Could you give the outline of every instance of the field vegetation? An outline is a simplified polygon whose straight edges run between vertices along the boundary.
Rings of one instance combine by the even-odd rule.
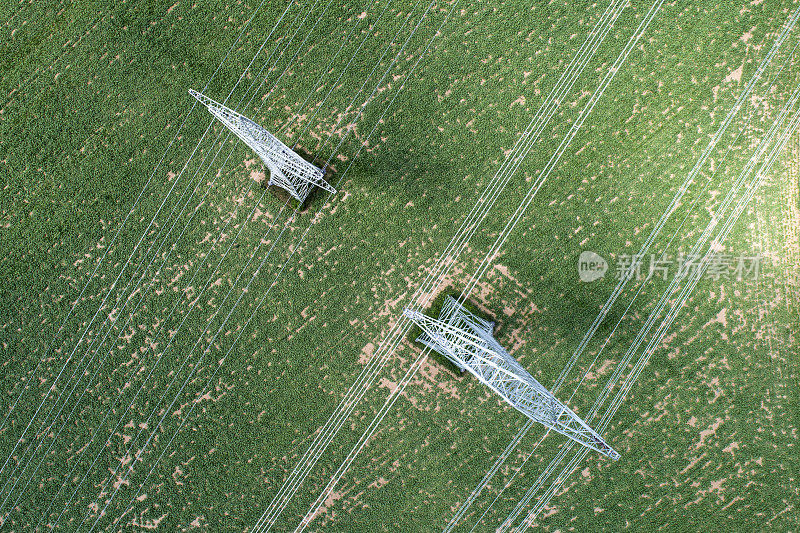
[[[64,532],[91,527],[131,530],[245,530],[255,524],[313,437],[378,347],[605,7],[605,1],[461,2],[437,34],[452,4],[437,3],[420,22],[424,2],[319,2],[306,20],[308,7],[275,2],[170,0],[166,2],[25,0],[0,6],[0,308],[0,421],[0,462],[10,458],[0,477],[3,530],[23,531],[55,524]],[[616,463],[591,453],[535,522],[547,531],[788,531],[798,525],[798,271],[798,165],[800,137],[796,135],[726,242],[727,255],[763,256],[758,279],[703,278],[604,435],[623,456]],[[769,48],[797,1],[693,2],[675,0],[664,5],[469,300],[471,308],[497,323],[496,337],[545,387],[552,384],[614,287],[614,264],[621,255],[636,253]],[[312,531],[441,531],[525,419],[443,358],[429,358],[311,525]],[[653,253],[688,251],[798,80],[795,30],[652,248]],[[430,314],[445,294],[459,294],[651,4],[636,0],[623,13],[450,275],[440,281]],[[229,102],[321,165],[331,157],[328,177],[339,193],[316,192],[301,209],[264,184],[266,170],[256,156],[194,102],[187,89],[204,90],[207,96]],[[669,281],[653,277],[628,289],[563,387],[566,398],[589,369],[570,406],[585,414]],[[409,335],[276,523],[276,531],[293,529],[421,349]],[[498,527],[561,446],[564,438],[551,433],[523,466],[523,458],[545,432],[536,426],[484,491],[458,529],[488,531]],[[578,281],[577,260],[583,250],[595,251],[611,263],[607,277],[589,284]],[[116,297],[144,272],[144,280],[125,309]],[[620,318],[622,322],[591,371],[588,366]],[[85,372],[78,364],[85,352],[97,356]],[[38,426],[53,405],[53,428]],[[377,84],[374,96],[359,116],[357,109]],[[43,399],[44,409],[17,446]],[[626,305],[642,284],[642,292],[623,318]],[[27,446],[38,449],[27,471]],[[520,467],[514,482],[489,506]]]

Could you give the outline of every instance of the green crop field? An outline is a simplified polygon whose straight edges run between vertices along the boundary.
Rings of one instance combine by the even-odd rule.
[[[731,271],[704,274],[683,303],[669,289],[680,255],[688,253],[723,207],[747,166],[800,82],[796,26],[762,71],[765,59],[800,2],[785,0],[734,2],[665,1],[582,123],[582,113],[653,4],[634,0],[619,15],[446,275],[436,273],[444,252],[610,3],[590,1],[315,1],[203,0],[133,1],[10,0],[0,10],[0,531],[254,530],[339,406],[370,363],[385,355],[385,364],[274,518],[273,531],[292,531],[308,515],[312,531],[441,531],[463,509],[454,531],[491,531],[517,525],[539,504],[528,525],[549,531],[793,531],[800,522],[798,348],[800,329],[800,133],[791,134],[716,253],[732,259]],[[478,271],[466,307],[496,323],[494,337],[545,387],[552,388],[615,287],[618,265],[642,247],[677,193],[684,195],[643,257],[642,276],[629,282],[555,395],[584,417],[616,370],[632,376],[633,364],[618,365],[653,312],[662,296],[681,305],[673,322],[653,343],[652,354],[601,435],[622,455],[616,462],[592,451],[553,486],[564,460],[517,515],[512,512],[569,440],[535,423],[468,508],[462,507],[527,419],[481,383],[436,353],[424,358],[414,330],[386,349],[406,306],[416,305],[434,317],[445,295],[462,295]],[[316,189],[302,206],[268,182],[263,162],[187,93],[193,88],[255,120],[325,172],[337,194]],[[577,265],[584,250],[606,258],[609,270],[600,280],[581,282]],[[481,263],[531,189],[542,185],[484,272]],[[648,277],[652,254],[666,254],[672,269]],[[735,273],[736,257],[759,269]],[[742,93],[747,95],[729,123],[725,119]],[[422,296],[415,294],[429,275],[434,281]]]

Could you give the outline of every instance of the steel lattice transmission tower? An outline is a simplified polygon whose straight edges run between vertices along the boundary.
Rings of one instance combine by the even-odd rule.
[[[210,112],[258,155],[267,167],[270,173],[269,185],[276,185],[284,189],[302,204],[314,186],[319,187],[332,193],[337,191],[323,179],[325,172],[302,158],[263,127],[244,116],[194,90],[189,90],[190,94],[207,107]]]
[[[500,346],[492,334],[494,323],[481,319],[468,311],[454,299],[448,296],[437,320],[416,311],[405,309],[403,314],[423,330],[423,334],[416,340],[451,360],[459,369],[468,371],[512,406],[533,420],[585,446],[616,460],[621,456],[607,444],[601,436],[543,386]]]

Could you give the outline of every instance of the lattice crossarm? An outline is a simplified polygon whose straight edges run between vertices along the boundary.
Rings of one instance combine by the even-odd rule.
[[[298,179],[325,190],[333,194],[337,193],[336,189],[329,184],[323,179],[324,173],[322,170],[315,167],[309,163],[307,167],[296,168],[293,165],[297,162],[293,161],[289,166],[293,168],[296,173],[293,173]]]
[[[189,88],[189,94],[198,100],[202,104],[208,108],[229,109],[222,104],[210,98],[199,92]],[[230,109],[231,113],[237,114],[231,110]]]
[[[477,316],[468,311],[455,300],[452,296],[447,296],[440,312],[439,319],[452,325],[457,326],[462,326],[467,323],[477,329],[490,333],[494,330],[494,323]],[[456,319],[464,324],[453,323]]]
[[[472,333],[455,327],[440,320],[429,317],[419,312],[406,308],[403,312],[406,317],[416,324],[432,338],[438,339],[442,339],[444,344],[452,344],[461,343],[466,344],[483,352],[489,351],[483,338]]]
[[[274,183],[285,189],[293,196],[303,202],[313,186],[319,187],[333,194],[337,191],[324,180],[325,172],[302,158],[268,131],[257,123],[196,91],[190,90],[190,94],[207,107],[211,113],[259,156],[271,172],[270,184]]]
[[[301,202],[305,198],[304,191],[299,191],[291,180],[278,168],[272,164],[266,164],[270,172],[270,177],[267,185],[276,185],[286,190],[292,196]]]
[[[441,354],[458,367],[460,371],[466,370],[464,363],[459,357],[453,357],[445,347],[441,346],[427,335],[424,333],[415,340]]]
[[[479,337],[471,338],[469,334],[464,334],[461,340],[467,344],[475,350],[470,353],[473,358],[473,362],[469,365],[468,370],[475,365],[475,360],[490,368],[495,374],[500,373],[512,378],[517,378],[516,374],[504,364],[504,360],[481,343]],[[438,335],[436,332],[429,332],[435,340]],[[472,373],[477,374],[473,369]],[[441,326],[446,327],[443,323]]]
[[[490,333],[475,321],[463,319],[467,313],[448,300],[443,307],[439,319],[434,319],[419,312],[406,309],[403,314],[421,328],[425,337],[425,343],[463,367],[510,405],[530,418],[579,443],[614,459],[620,456],[590,427],[565,405],[560,402],[497,343]]]

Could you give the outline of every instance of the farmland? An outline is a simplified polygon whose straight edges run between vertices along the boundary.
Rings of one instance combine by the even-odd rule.
[[[409,2],[284,4],[269,2],[52,2],[7,2],[0,10],[0,177],[0,348],[2,354],[0,450],[3,530],[77,529],[249,530],[259,519],[331,413],[381,346],[450,241],[607,5],[580,1],[439,3]],[[534,524],[547,531],[789,530],[797,525],[799,269],[799,134],[794,134],[724,243],[725,255],[762,257],[758,276],[702,277],[603,435],[623,456],[614,462],[591,452],[537,517]],[[616,261],[637,252],[769,50],[797,1],[675,2],[664,4],[467,300],[471,308],[496,322],[495,337],[541,384],[551,387],[613,289]],[[309,526],[314,531],[433,531],[442,530],[526,420],[477,381],[433,353],[421,366]],[[797,27],[758,83],[650,250],[674,258],[693,246],[798,82]],[[637,0],[624,10],[449,273],[436,282],[433,295],[460,294],[651,5]],[[223,100],[328,168],[337,195],[316,191],[301,209],[264,182],[267,173],[260,160],[189,96],[189,88]],[[629,286],[573,369],[560,394],[578,414],[586,413],[672,278],[652,277]],[[274,531],[293,530],[423,349],[407,335],[276,521]],[[565,442],[536,424],[465,514],[456,531],[495,531]],[[593,250],[611,263],[607,277],[587,284],[578,280],[578,256]]]

